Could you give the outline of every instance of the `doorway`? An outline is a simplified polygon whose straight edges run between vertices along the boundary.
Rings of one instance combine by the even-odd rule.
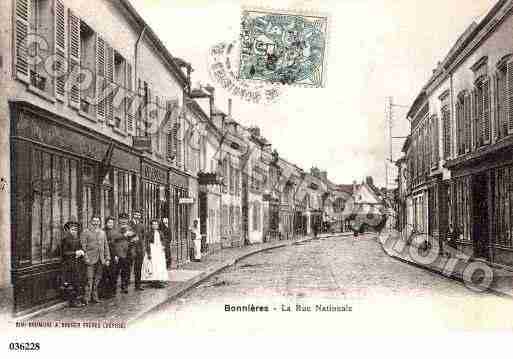
[[[474,257],[489,260],[489,226],[488,203],[488,179],[487,172],[473,176],[472,181],[472,200],[473,236]]]

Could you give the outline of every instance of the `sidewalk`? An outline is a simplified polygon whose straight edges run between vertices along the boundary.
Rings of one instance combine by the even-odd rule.
[[[169,271],[170,279],[168,287],[161,289],[146,288],[144,292],[135,292],[132,285],[127,295],[119,293],[115,298],[106,300],[101,303],[79,308],[69,308],[65,302],[42,311],[16,320],[59,321],[97,321],[124,322],[128,325],[146,313],[160,305],[179,296],[195,285],[216,273],[251,255],[264,251],[288,246],[312,240],[312,236],[306,236],[298,239],[285,241],[277,241],[252,245],[239,248],[228,248],[203,257],[201,262],[190,262],[178,269]],[[320,239],[327,238],[344,234],[339,233],[318,235]]]
[[[488,289],[492,292],[499,295],[513,298],[513,271],[503,267],[495,266],[483,261],[470,259],[461,254],[455,254],[450,257],[437,255],[433,262],[428,259],[415,260],[409,252],[418,251],[418,248],[412,248],[404,243],[404,241],[390,236],[391,231],[384,231],[380,234],[378,234],[377,239],[386,254],[401,261],[436,273],[448,278],[462,282],[464,282],[464,272],[467,268],[467,275],[472,272],[470,265],[477,267],[484,266],[490,268],[493,272],[493,279]],[[476,275],[483,271],[477,270]],[[424,262],[432,262],[427,264]]]

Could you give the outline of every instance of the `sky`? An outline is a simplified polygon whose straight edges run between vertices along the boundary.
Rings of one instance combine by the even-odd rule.
[[[232,113],[235,120],[246,126],[259,126],[263,135],[272,143],[282,157],[308,171],[313,165],[327,171],[330,181],[337,183],[361,182],[367,176],[372,176],[376,185],[394,187],[395,168],[389,164],[389,179],[386,183],[386,159],[390,158],[388,126],[385,120],[385,109],[389,97],[393,98],[394,107],[392,137],[406,136],[409,132],[409,124],[405,117],[409,107],[435,67],[472,21],[478,21],[494,4],[496,0],[362,0],[286,1],[280,0],[255,2],[259,8],[308,10],[329,14],[330,22],[328,34],[325,88],[309,88],[285,87],[279,99],[271,105],[250,104],[231,95],[219,86],[209,77],[207,65],[209,48],[218,42],[236,40],[238,36],[241,6],[251,7],[253,3],[230,0],[129,0],[162,40],[173,56],[180,57],[193,65],[192,83],[211,84],[216,87],[216,106],[227,112],[228,97],[233,99]],[[393,139],[393,160],[399,158],[403,139]]]

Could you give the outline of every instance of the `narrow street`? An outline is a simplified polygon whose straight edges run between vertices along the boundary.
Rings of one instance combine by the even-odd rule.
[[[318,322],[319,326],[315,331],[322,331],[345,322],[336,330],[375,330],[382,331],[394,326],[398,330],[424,330],[466,327],[511,327],[511,318],[503,314],[511,311],[498,309],[511,305],[511,301],[488,293],[474,293],[459,283],[391,258],[385,254],[373,235],[364,235],[355,240],[352,236],[333,237],[323,240],[316,240],[285,248],[280,248],[254,255],[219,273],[186,293],[178,299],[161,306],[141,320],[140,325],[164,326],[182,330],[206,330],[214,332],[220,328],[232,327],[245,328],[249,325],[251,331],[258,331],[266,320],[273,321],[274,330],[304,330],[305,319],[310,324]],[[269,307],[269,316],[243,312],[225,312],[225,305],[238,306],[251,304]],[[352,307],[350,312],[332,312],[308,317],[311,313],[297,313],[301,309],[309,308],[315,313],[317,304]],[[482,308],[494,308],[483,313]],[[397,316],[397,311],[404,312]]]

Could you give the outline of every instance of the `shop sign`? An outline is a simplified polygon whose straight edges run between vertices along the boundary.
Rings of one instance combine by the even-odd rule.
[[[134,136],[133,139],[133,145],[134,149],[142,151],[151,151],[151,136]]]
[[[186,197],[184,197],[179,199],[179,204],[193,204],[194,202],[194,198]]]
[[[167,183],[167,172],[163,170],[143,162],[142,167],[142,174],[143,178],[156,182],[163,183]]]

